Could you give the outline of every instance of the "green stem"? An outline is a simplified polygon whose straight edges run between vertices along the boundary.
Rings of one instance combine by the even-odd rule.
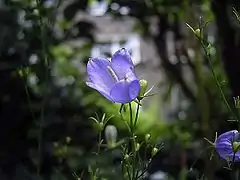
[[[131,103],[129,103],[130,119],[130,128],[132,134],[133,131],[133,115]]]
[[[239,180],[239,172],[240,174],[239,169],[236,170],[235,179],[238,180]]]
[[[138,100],[139,103],[137,103],[137,108],[134,122],[133,129],[134,127],[134,132],[135,132],[138,119],[139,115],[140,105],[140,101]],[[136,177],[133,178],[137,180],[138,178],[138,171],[136,174]],[[136,156],[135,154],[134,163],[136,162]],[[139,157],[139,162],[140,160],[140,155]]]
[[[37,179],[40,179],[40,175],[42,156],[42,143],[43,126],[45,115],[45,105],[47,89],[48,75],[49,64],[47,55],[47,46],[45,40],[45,24],[40,13],[39,17],[39,21],[40,33],[41,40],[42,56],[44,60],[44,65],[46,69],[45,76],[46,84],[43,86],[45,86],[43,89],[43,99],[41,107],[41,112],[38,138],[38,158],[37,175]],[[41,5],[41,1],[40,0],[36,0],[37,6],[39,11]]]
[[[130,179],[135,180],[137,175],[136,174],[136,160],[137,156],[136,158],[137,153],[136,148],[135,136],[134,131],[135,133],[135,128],[138,118],[140,106],[138,103],[137,108],[136,114],[133,122],[133,112],[132,108],[131,103],[129,103],[130,119],[130,129],[131,139],[130,137],[132,148],[132,174]]]
[[[130,137],[131,136],[130,138],[132,150],[132,173],[131,177],[128,178],[130,179],[134,180],[133,179],[135,175],[135,155],[136,157],[135,148],[135,140],[134,133],[133,118],[133,112],[132,108],[131,103],[129,103],[130,119],[130,135],[131,133]]]
[[[100,149],[102,140],[102,137],[101,132],[99,132],[98,137],[98,144],[97,155],[101,154],[100,153]]]
[[[223,99],[225,104],[229,111],[232,115],[234,118],[234,119],[238,121],[238,117],[237,117],[232,109],[229,104],[222,89],[220,84],[213,69],[212,60],[211,62],[211,57],[204,44],[202,40],[200,39],[201,44],[204,50],[204,52],[208,60],[210,65],[210,69],[212,73],[214,80],[218,88]]]
[[[133,128],[134,126],[134,130],[135,130],[138,118],[139,114],[140,106],[140,101],[138,101],[139,103],[137,105],[137,109],[135,118]]]

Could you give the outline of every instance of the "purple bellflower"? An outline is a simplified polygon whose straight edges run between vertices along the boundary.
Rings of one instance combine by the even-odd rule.
[[[86,84],[90,87],[96,90],[101,93],[104,97],[113,102],[121,103],[123,104],[128,103],[134,100],[139,95],[140,91],[140,85],[139,80],[136,76],[134,72],[134,66],[130,55],[126,49],[122,48],[113,54],[111,61],[107,60],[109,59],[99,57],[90,59],[87,65],[88,82]]]
[[[216,150],[221,158],[226,159],[224,160],[238,162],[240,161],[240,133],[236,130],[231,130],[233,131],[229,131],[222,134],[218,137],[215,143],[215,146]]]

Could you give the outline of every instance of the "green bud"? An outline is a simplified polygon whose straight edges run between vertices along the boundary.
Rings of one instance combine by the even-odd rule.
[[[141,99],[143,97],[147,89],[148,83],[146,80],[142,79],[140,81],[140,86],[141,88],[139,96]]]
[[[146,134],[145,137],[145,141],[148,142],[150,140],[151,136],[150,134]]]
[[[40,14],[38,9],[34,9],[33,11],[33,15],[34,14],[38,16]]]
[[[98,123],[99,132],[100,131],[102,131],[104,127],[104,123],[102,122]]]
[[[235,152],[235,153],[239,151],[240,151],[240,142],[233,142],[232,144],[233,152]]]
[[[154,147],[152,150],[152,157],[156,155],[159,150],[158,148]]]
[[[137,143],[135,145],[135,151],[138,151],[140,149],[140,145],[141,144]]]
[[[109,147],[110,148],[111,148],[115,147],[117,138],[117,130],[115,126],[113,125],[108,125],[107,127],[106,125],[105,132],[105,136],[107,144]]]
[[[71,137],[67,136],[66,138],[66,142],[68,145],[71,141]]]
[[[129,160],[129,155],[127,154],[124,156],[124,160],[127,161]]]
[[[198,37],[201,37],[201,31],[198,27],[198,29],[194,30],[194,34]]]

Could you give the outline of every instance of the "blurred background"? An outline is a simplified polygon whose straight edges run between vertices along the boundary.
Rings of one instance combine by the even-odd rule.
[[[225,105],[212,75],[211,68],[198,41],[186,24],[197,28],[200,21],[208,23],[204,30],[204,37],[214,45],[209,50],[212,57],[212,66],[229,103],[233,107],[235,102],[233,98],[240,95],[240,84],[238,78],[240,74],[240,44],[239,23],[233,12],[233,7],[238,10],[240,6],[240,1],[230,0],[75,0],[43,0],[39,2],[41,6],[40,11],[35,10],[37,5],[35,0],[0,0],[0,122],[0,180],[19,180],[36,179],[37,171],[41,174],[43,180],[89,179],[88,174],[88,165],[101,167],[101,175],[107,179],[121,179],[118,173],[122,154],[116,150],[110,153],[103,150],[102,154],[99,158],[90,152],[97,146],[97,131],[93,121],[89,120],[90,116],[115,115],[109,122],[118,128],[119,139],[125,136],[127,131],[118,113],[120,106],[104,99],[100,94],[86,86],[86,64],[89,58],[98,56],[109,57],[117,50],[124,47],[129,51],[132,57],[138,78],[148,80],[149,88],[154,85],[153,92],[160,91],[157,95],[144,99],[137,130],[138,136],[144,138],[145,134],[151,134],[151,143],[164,144],[164,148],[153,158],[146,174],[148,179],[157,180],[193,180],[206,178],[210,180],[230,180],[229,170],[222,168],[224,164],[204,137],[214,142],[216,132],[221,133],[238,127],[235,121],[227,122],[234,119]],[[39,13],[43,24],[39,25]],[[49,63],[44,63],[46,54]],[[38,167],[40,155],[41,167]]]

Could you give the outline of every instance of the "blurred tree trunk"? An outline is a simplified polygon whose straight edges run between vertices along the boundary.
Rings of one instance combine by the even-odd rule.
[[[23,82],[20,78],[12,76],[12,71],[5,70],[7,71],[0,71],[0,79],[1,83],[0,96],[0,118],[1,122],[0,133],[0,142],[1,146],[0,155],[0,169],[3,174],[9,179],[14,178],[16,168],[22,165],[23,162],[30,165],[30,161],[28,158],[28,150],[29,142],[27,139],[27,134],[29,126],[31,119],[31,113],[27,111],[25,105],[26,99],[27,99]]]
[[[191,100],[191,101],[196,102],[196,98],[193,93],[191,89],[187,83],[185,81],[182,75],[181,69],[181,65],[179,61],[177,62],[179,63],[174,64],[169,61],[167,46],[167,36],[166,38],[167,33],[169,30],[170,26],[168,18],[168,14],[158,14],[158,21],[157,28],[158,26],[158,31],[157,35],[153,36],[153,40],[156,46],[158,53],[159,56],[161,60],[162,65],[166,71],[170,78],[172,78],[178,82],[186,96],[187,97]],[[178,41],[180,39],[179,34],[175,34]]]
[[[240,95],[240,85],[239,81],[240,73],[240,50],[239,46],[240,44],[239,39],[237,35],[237,29],[233,27],[233,23],[231,23],[230,14],[232,14],[233,15],[231,2],[227,0],[222,0],[220,1],[216,0],[212,0],[212,10],[215,16],[218,34],[219,39],[221,47],[222,56],[222,60],[226,73],[228,77],[229,84],[231,88],[232,92],[232,96],[235,97]]]

